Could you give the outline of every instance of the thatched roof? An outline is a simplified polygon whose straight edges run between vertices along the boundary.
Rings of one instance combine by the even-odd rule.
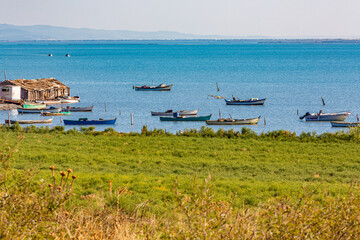
[[[26,79],[8,80],[4,81],[2,85],[8,84],[20,86],[22,88],[28,90],[35,90],[39,91],[46,90],[54,88],[69,88],[69,87],[54,78],[43,78],[39,79],[29,79],[31,80]]]

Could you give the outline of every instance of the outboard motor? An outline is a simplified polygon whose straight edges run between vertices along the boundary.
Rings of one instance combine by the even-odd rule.
[[[301,120],[307,116],[312,115],[308,112],[306,112],[306,114],[298,118],[300,118],[300,120]]]

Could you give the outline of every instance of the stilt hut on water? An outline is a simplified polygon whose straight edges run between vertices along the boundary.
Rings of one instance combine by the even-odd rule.
[[[14,86],[18,86],[22,89],[20,95],[22,100],[34,101],[37,100],[48,100],[55,99],[61,97],[70,96],[70,87],[67,86],[54,78],[43,78],[39,79],[27,79],[7,80],[3,82],[0,82],[0,88],[7,86],[7,87]]]

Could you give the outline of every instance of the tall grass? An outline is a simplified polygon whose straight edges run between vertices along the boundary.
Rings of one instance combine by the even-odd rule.
[[[0,152],[1,159],[0,212],[0,239],[7,239],[155,239],[360,239],[360,201],[358,183],[353,181],[345,195],[338,194],[334,195],[324,192],[321,200],[311,191],[304,190],[297,198],[289,198],[280,196],[272,199],[254,208],[235,208],[231,201],[217,200],[213,190],[214,184],[210,175],[203,182],[195,177],[188,191],[181,191],[179,187],[181,183],[176,179],[171,197],[165,201],[175,202],[170,212],[162,216],[154,215],[147,211],[146,203],[139,204],[131,213],[123,212],[120,199],[132,193],[123,187],[114,188],[111,182],[99,209],[87,208],[80,208],[75,205],[66,206],[66,202],[71,195],[71,191],[75,178],[71,169],[57,174],[54,166],[50,167],[52,183],[35,182],[32,172],[26,171],[18,172],[11,170],[12,153],[17,149],[5,144]],[[87,197],[88,202],[101,197],[93,195]],[[67,185],[69,178],[73,179],[71,184]],[[116,198],[116,205],[110,204]],[[231,197],[236,199],[236,194]]]
[[[360,202],[358,182],[350,179],[358,174],[358,140],[344,136],[358,132],[322,135],[310,134],[302,137],[283,130],[262,136],[245,129],[238,133],[223,131],[213,132],[205,127],[200,135],[189,136],[185,134],[178,137],[161,131],[144,130],[141,134],[120,134],[110,130],[99,133],[92,129],[72,130],[39,128],[20,129],[4,128],[1,136],[3,143],[0,148],[0,239],[245,239],[360,239]],[[76,153],[67,150],[75,143],[77,148]],[[151,195],[150,191],[156,191],[158,195]],[[154,152],[156,145],[162,148]],[[200,134],[190,129],[191,134]],[[252,200],[263,194],[257,201]],[[280,140],[274,143],[272,139]]]

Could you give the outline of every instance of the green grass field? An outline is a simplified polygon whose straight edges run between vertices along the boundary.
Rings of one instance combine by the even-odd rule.
[[[77,204],[82,204],[81,197],[92,193],[99,194],[106,192],[109,187],[109,180],[113,181],[113,187],[126,186],[134,193],[125,201],[129,208],[145,200],[151,200],[152,212],[163,212],[166,208],[165,200],[171,195],[175,178],[179,178],[180,188],[187,190],[195,175],[200,179],[212,176],[217,199],[232,200],[236,206],[246,205],[253,206],[266,201],[273,196],[285,195],[295,198],[304,188],[311,189],[324,189],[335,192],[345,190],[352,179],[357,179],[360,174],[360,150],[358,141],[300,141],[289,138],[282,139],[260,138],[215,138],[176,136],[159,136],[151,137],[111,134],[107,135],[50,133],[24,133],[8,131],[0,131],[0,142],[7,142],[11,145],[19,141],[18,150],[15,154],[15,160],[11,167],[18,169],[34,169],[37,173],[37,179],[51,183],[50,166],[55,166],[57,171],[64,171],[70,167],[77,176],[74,192],[79,197],[74,200]],[[24,136],[23,140],[18,140],[18,135]],[[231,198],[236,192],[237,198]]]

